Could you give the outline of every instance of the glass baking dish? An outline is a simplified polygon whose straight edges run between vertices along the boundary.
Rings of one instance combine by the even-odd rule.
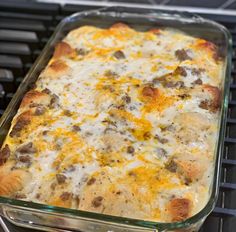
[[[13,118],[25,93],[30,89],[37,79],[40,73],[46,66],[53,52],[55,44],[64,38],[67,33],[73,29],[85,25],[92,25],[106,28],[116,22],[123,22],[140,31],[155,27],[170,27],[179,29],[193,36],[196,36],[214,42],[219,48],[219,52],[225,64],[222,80],[222,102],[220,111],[219,130],[215,152],[215,167],[214,174],[209,194],[209,201],[200,212],[184,221],[172,223],[162,223],[125,218],[70,209],[57,207],[3,197],[0,197],[0,213],[14,224],[21,226],[49,231],[61,231],[76,230],[90,232],[99,231],[103,232],[108,231],[130,231],[134,232],[149,231],[198,231],[207,216],[213,209],[217,199],[219,184],[221,160],[223,150],[224,136],[229,92],[230,72],[232,47],[230,33],[222,26],[212,21],[206,20],[198,16],[182,12],[132,8],[122,7],[109,7],[96,10],[82,12],[74,14],[64,19],[58,26],[39,57],[30,70],[24,79],[2,117],[0,121],[0,141],[2,144],[6,136]]]

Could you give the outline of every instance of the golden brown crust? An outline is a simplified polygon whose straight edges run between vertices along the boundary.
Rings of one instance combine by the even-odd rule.
[[[119,29],[126,28],[126,29],[130,28],[127,24],[120,22],[114,24],[109,28],[121,28]]]
[[[182,175],[186,178],[185,181],[189,182],[198,181],[201,179],[207,167],[201,161],[200,163],[198,159],[194,159],[192,156],[192,159],[188,160],[181,159],[177,159],[176,162],[178,166],[178,169],[181,175]]]
[[[152,28],[148,31],[157,35],[160,35],[161,34],[161,30],[157,28]]]
[[[188,152],[182,151],[181,153],[177,153],[174,157],[171,157],[169,161],[166,165],[166,169],[170,171],[170,172],[177,173],[183,181],[187,184],[194,182],[201,181],[203,178],[203,176],[207,169],[210,162],[207,152],[202,152],[201,157],[200,154],[192,154]]]
[[[0,181],[1,181],[3,177],[7,175],[11,170],[14,164],[14,162],[10,161],[9,161],[4,164],[5,165],[0,166]]]
[[[69,67],[66,62],[59,59],[51,62],[49,66],[46,67],[42,74],[44,77],[52,79],[56,79],[64,75],[69,73]]]
[[[189,199],[183,198],[176,198],[171,200],[168,206],[168,210],[171,216],[171,220],[174,221],[181,221],[189,217],[191,210],[191,201]]]
[[[220,58],[219,54],[217,50],[217,46],[213,43],[209,41],[202,40],[199,44],[199,47],[202,49],[204,49],[212,54],[212,58],[216,61],[220,60]]]
[[[34,103],[36,107],[36,104],[47,105],[50,103],[50,96],[47,94],[46,93],[35,90],[30,90],[30,91],[26,93],[21,103],[20,108],[30,107],[34,107]]]
[[[68,57],[72,57],[76,55],[76,53],[74,49],[67,43],[62,41],[63,42],[60,42],[56,45],[53,56],[54,59],[58,59],[64,56]]]
[[[221,92],[219,88],[215,86],[209,85],[203,85],[204,90],[205,90],[210,94],[212,98],[212,102],[210,104],[211,110],[214,111],[218,110],[220,106],[221,102]]]
[[[156,88],[154,88],[150,86],[145,86],[142,90],[142,94],[145,98],[149,99],[154,100],[158,97],[159,93],[158,89]]]
[[[68,69],[68,66],[64,61],[60,60],[55,60],[57,61],[53,61],[49,66],[49,68],[55,72],[63,72]]]
[[[11,170],[12,164],[13,163],[7,163],[0,169],[1,173],[0,174],[0,195],[5,196],[10,196],[20,190],[29,183],[31,177],[30,173],[23,170]]]

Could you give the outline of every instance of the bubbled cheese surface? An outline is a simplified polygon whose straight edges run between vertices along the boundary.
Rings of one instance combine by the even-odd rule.
[[[58,96],[59,102],[56,107],[47,109],[43,115],[33,118],[25,131],[21,131],[21,140],[8,137],[4,144],[8,143],[14,153],[19,146],[32,142],[37,151],[32,155],[30,164],[17,162],[16,166],[27,170],[32,176],[31,181],[19,192],[24,200],[120,216],[149,220],[167,222],[172,220],[167,207],[172,198],[186,198],[192,203],[188,217],[200,211],[207,202],[211,183],[215,148],[218,131],[219,110],[202,107],[203,102],[211,101],[211,93],[202,91],[207,85],[220,88],[223,71],[222,61],[214,59],[214,51],[207,41],[189,36],[182,32],[167,28],[154,32],[139,32],[130,28],[115,28],[103,29],[90,26],[85,26],[70,32],[64,39],[77,54],[72,57],[64,56],[60,58],[68,67],[67,71],[55,76],[47,75],[47,70],[54,59],[53,57],[45,71],[42,72],[36,84],[36,91],[50,90],[50,94]],[[64,176],[62,181],[58,180],[58,175]]]

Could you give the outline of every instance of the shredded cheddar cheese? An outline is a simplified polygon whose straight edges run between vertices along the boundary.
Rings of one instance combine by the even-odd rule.
[[[204,207],[208,199],[208,192],[211,181],[220,104],[220,87],[223,63],[217,56],[216,46],[207,41],[187,35],[180,31],[169,29],[155,29],[144,32],[137,31],[124,24],[120,23],[105,29],[88,26],[81,27],[70,32],[56,47],[52,58],[37,80],[36,87],[26,94],[14,119],[1,151],[0,162],[2,170],[0,178],[0,195],[46,204],[125,217],[163,222],[178,221],[184,220],[198,212]],[[16,183],[10,186],[13,177]]]

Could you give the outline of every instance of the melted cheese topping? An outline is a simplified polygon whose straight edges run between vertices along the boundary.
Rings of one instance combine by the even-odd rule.
[[[20,138],[12,138],[8,135],[5,144],[9,145],[15,161],[19,155],[18,147],[31,142],[36,151],[30,155],[30,163],[17,161],[15,166],[31,173],[32,179],[19,193],[25,200],[121,216],[166,222],[172,220],[167,208],[168,202],[174,198],[185,198],[191,201],[191,211],[188,216],[193,215],[203,208],[207,201],[209,188],[212,177],[215,143],[218,131],[218,112],[202,106],[204,101],[211,100],[211,95],[203,90],[206,85],[220,87],[223,63],[214,59],[212,50],[204,49],[203,40],[192,37],[172,29],[159,30],[158,35],[151,32],[139,32],[129,28],[118,28],[102,29],[89,26],[85,26],[72,31],[63,40],[78,54],[71,56],[63,56],[59,58],[65,65],[59,67],[65,71],[59,70],[59,74],[51,75],[48,71],[55,58],[50,61],[48,66],[36,83],[36,91],[50,90],[50,95],[55,94],[60,99],[56,107],[48,107],[42,115],[32,117],[30,124],[21,131]],[[19,109],[17,116],[25,109]]]

